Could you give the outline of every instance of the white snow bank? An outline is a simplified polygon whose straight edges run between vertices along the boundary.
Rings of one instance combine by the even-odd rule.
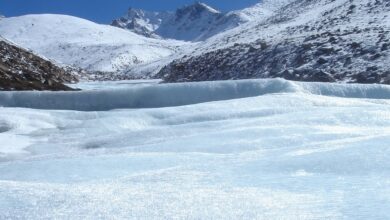
[[[177,106],[193,104],[205,102],[225,100],[250,97],[276,93],[295,93],[300,92],[321,95],[354,98],[390,99],[390,86],[380,85],[353,85],[321,83],[313,83],[293,82],[280,79],[259,79],[256,80],[222,81],[191,83],[163,84],[152,86],[144,86],[142,85],[124,89],[95,91],[65,92],[4,92],[0,93],[0,106],[7,107],[19,107],[43,109],[59,109],[89,111],[100,111],[125,108],[151,108]]]

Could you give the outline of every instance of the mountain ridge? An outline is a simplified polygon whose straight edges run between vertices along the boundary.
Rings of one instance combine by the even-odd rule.
[[[215,35],[236,27],[253,19],[259,19],[259,14],[267,15],[271,13],[271,8],[263,10],[259,7],[256,11],[249,8],[245,9],[227,12],[221,12],[204,3],[198,1],[191,5],[189,5],[179,8],[174,12],[164,11],[166,12],[152,12],[139,9],[130,8],[126,15],[114,20],[111,25],[129,30],[147,37],[162,38],[166,38],[189,41],[203,41]],[[258,4],[253,6],[254,7],[260,4]]]

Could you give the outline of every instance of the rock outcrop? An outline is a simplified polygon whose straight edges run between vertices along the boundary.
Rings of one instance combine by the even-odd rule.
[[[19,47],[0,38],[0,90],[51,90],[55,91],[64,90],[74,90],[63,84],[68,83],[76,82],[77,78],[72,70],[68,70],[58,66],[50,61],[42,58],[25,49]]]

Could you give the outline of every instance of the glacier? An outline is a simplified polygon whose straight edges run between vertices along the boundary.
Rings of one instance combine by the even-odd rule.
[[[160,84],[156,81],[130,83],[116,82],[121,85],[117,89],[113,82],[75,85],[86,90],[75,92],[0,92],[0,219],[290,219],[390,219],[390,199],[390,85],[355,85],[293,82],[280,79],[215,82]]]

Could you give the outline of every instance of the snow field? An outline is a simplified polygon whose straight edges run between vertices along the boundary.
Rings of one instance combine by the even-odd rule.
[[[373,85],[349,85],[310,83],[297,83],[281,80],[247,80],[234,82],[218,82],[163,85],[133,85],[128,89],[87,91],[90,95],[121,92],[121,97],[130,96],[150,97],[152,93],[160,95],[152,100],[161,100],[158,106],[147,108],[142,104],[133,105],[132,109],[118,109],[106,111],[87,111],[63,110],[46,99],[50,95],[63,99],[63,93],[10,93],[8,101],[20,96],[32,97],[42,110],[24,108],[20,105],[0,108],[0,162],[0,219],[97,219],[146,219],[370,219],[389,219],[390,197],[390,114],[389,87]],[[145,96],[140,95],[147,88],[156,90]],[[178,102],[164,101],[177,94]],[[9,138],[11,135],[24,142],[20,144]],[[103,99],[101,103],[106,104],[113,99]],[[50,104],[55,110],[43,110]],[[79,99],[85,103],[94,99]],[[77,96],[85,92],[73,93]],[[4,106],[4,98],[0,102]]]

